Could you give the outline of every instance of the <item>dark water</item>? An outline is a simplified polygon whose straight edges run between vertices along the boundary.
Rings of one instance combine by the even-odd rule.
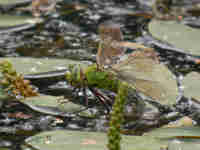
[[[22,57],[38,57],[61,58],[68,58],[76,60],[88,60],[94,62],[96,61],[96,56],[99,39],[97,28],[99,24],[105,21],[112,20],[117,23],[120,23],[122,27],[122,31],[124,35],[124,39],[133,41],[135,37],[140,36],[147,20],[139,17],[131,16],[126,14],[126,10],[134,10],[137,6],[135,1],[127,1],[123,2],[119,1],[110,1],[87,0],[81,1],[72,2],[66,1],[57,4],[57,12],[44,18],[47,20],[42,24],[36,26],[29,29],[12,33],[3,33],[0,37],[0,56],[3,57],[11,56]],[[26,137],[42,131],[56,129],[62,129],[85,130],[87,129],[92,130],[96,130],[94,127],[97,122],[92,120],[77,118],[62,118],[64,122],[53,127],[52,122],[56,120],[56,117],[43,115],[35,112],[17,103],[7,104],[0,111],[1,140],[0,145],[2,147],[11,147],[11,149],[19,149],[20,145]],[[19,112],[24,112],[17,117],[8,115],[21,113]],[[76,11],[76,7],[84,7],[81,9]],[[7,12],[13,14],[12,9]],[[104,120],[98,122],[103,124]],[[70,125],[68,123],[70,119]]]
[[[124,40],[129,41],[135,41],[136,38],[142,37],[143,33],[146,32],[146,25],[151,20],[140,16],[131,15],[133,11],[146,10],[150,9],[143,5],[141,5],[133,0],[81,0],[79,1],[64,1],[57,4],[57,12],[45,17],[46,21],[42,24],[36,26],[26,30],[12,33],[3,33],[0,37],[0,57],[14,56],[19,57],[31,57],[68,58],[83,61],[85,60],[95,62],[99,39],[97,28],[99,24],[109,20],[120,24],[124,36]],[[24,141],[25,138],[40,132],[48,130],[61,129],[86,130],[96,131],[96,124],[104,124],[105,118],[98,121],[91,120],[90,118],[60,118],[64,120],[64,122],[59,124],[53,125],[52,122],[59,118],[59,117],[43,115],[33,111],[17,102],[15,102],[3,105],[5,106],[0,110],[0,147],[11,147],[11,149],[19,149],[20,144]],[[8,13],[14,13],[10,9]],[[77,9],[77,7],[81,7],[81,9]],[[21,115],[20,112],[24,112]]]

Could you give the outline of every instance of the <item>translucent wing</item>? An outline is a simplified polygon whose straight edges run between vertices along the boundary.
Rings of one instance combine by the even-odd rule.
[[[176,98],[178,94],[177,90],[178,90],[177,86],[176,81],[173,77],[172,73],[162,64],[160,64],[156,58],[156,56],[155,52],[151,49],[147,49],[145,50],[137,51],[133,53],[125,60],[117,64],[112,65],[112,70],[117,73],[119,78],[122,80],[131,84],[138,90],[148,96],[152,97],[153,99],[160,100],[165,100],[164,104],[165,103],[169,103],[165,101],[169,99],[169,102],[174,102],[172,101],[177,99]]]
[[[120,29],[120,25],[116,24],[112,22],[105,22],[99,26],[99,34],[101,39],[98,50],[97,57],[97,64],[102,67],[103,66],[108,65],[115,64],[119,56],[123,55],[125,51],[125,49],[119,44],[123,39],[123,37]]]
[[[157,56],[154,50],[150,48],[145,47],[136,43],[126,42],[122,41],[122,34],[120,30],[120,26],[111,22],[107,22],[100,25],[99,30],[101,40],[98,51],[97,58],[97,64],[101,67],[108,65],[112,68],[111,71],[114,71],[120,79],[133,85],[137,90],[154,99],[161,100],[165,100],[161,102],[167,103],[172,102],[176,100],[176,96],[178,96],[178,90],[177,86],[176,81],[173,77],[172,73],[162,64],[159,63]],[[126,47],[136,49],[141,49],[137,50],[128,56],[128,58],[124,60],[120,60],[119,58],[124,55],[125,49]],[[169,102],[165,101],[169,99]]]

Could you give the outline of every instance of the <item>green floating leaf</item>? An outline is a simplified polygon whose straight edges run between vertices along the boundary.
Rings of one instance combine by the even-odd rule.
[[[200,137],[200,132],[200,127],[179,127],[175,128],[162,128],[156,129],[148,133],[147,134],[147,135],[152,136],[158,138],[166,138],[179,137],[183,137],[183,136],[187,137]],[[199,142],[200,140],[200,138],[199,138]]]
[[[171,141],[170,142],[168,145],[168,150],[199,150],[200,148],[200,144],[199,142],[200,140],[198,139],[193,138],[195,139],[189,139],[185,138],[181,140],[179,139],[180,140],[175,139]]]
[[[192,97],[198,100],[200,100],[200,94],[199,90],[200,86],[200,77],[199,73],[193,72],[189,74],[185,77],[184,78],[183,82],[182,82],[184,86],[184,95],[187,97]]]
[[[37,19],[30,16],[17,16],[4,14],[0,14],[0,21],[1,19],[0,25],[1,29],[3,27],[5,28],[17,26],[27,24],[34,24],[39,22],[36,22],[40,20],[37,20]]]
[[[0,5],[12,5],[21,4],[29,2],[30,4],[31,0],[0,0]]]
[[[199,40],[200,30],[198,29],[192,28],[185,25],[179,23],[175,21],[168,21],[152,20],[149,24],[148,28],[153,37],[159,40],[167,42],[177,48],[181,48],[182,49],[186,52],[196,55],[200,55],[199,44]]]
[[[34,18],[30,16],[17,16],[4,14],[0,14],[0,33],[2,33],[15,32],[20,31],[34,27],[36,24],[44,22],[43,21],[43,20],[39,18]]]
[[[0,61],[7,60],[11,62],[18,73],[27,74],[43,73],[44,72],[52,71],[64,69],[68,69],[66,68],[71,64],[78,64],[84,67],[85,66],[89,65],[88,64],[79,62],[80,61],[75,61],[68,59],[59,59],[37,58],[27,58],[22,57],[18,58],[10,57],[3,57],[5,58],[0,58]]]
[[[189,149],[195,150],[199,150],[200,148],[200,128],[198,127],[180,127],[176,128],[160,128],[152,131],[152,132],[146,134],[149,136],[153,136],[153,137],[161,140],[162,141],[168,141],[168,150],[191,150]]]
[[[60,130],[56,130],[58,131],[44,132],[36,135],[25,140],[26,143],[30,146],[39,150],[64,150],[68,149],[75,150],[103,150],[107,149],[106,146],[107,142],[107,138],[105,133],[84,132],[74,131]],[[160,150],[161,147],[166,146],[167,142],[163,142],[148,136],[140,136],[142,137],[136,136],[122,136],[122,149],[125,150]],[[26,149],[25,145],[24,147],[23,145],[23,149]]]
[[[85,107],[77,104],[75,104],[61,97],[51,96],[45,95],[41,95],[39,96],[29,97],[22,100],[21,101],[22,103],[26,105],[32,109],[41,113],[43,113],[53,115],[61,115],[61,116],[66,114],[72,114],[80,111],[85,109]]]

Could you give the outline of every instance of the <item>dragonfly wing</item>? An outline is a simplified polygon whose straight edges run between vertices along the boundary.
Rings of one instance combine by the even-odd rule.
[[[165,88],[158,82],[149,81],[147,80],[142,80],[138,79],[133,82],[132,83],[134,87],[136,87],[137,90],[145,94],[145,95],[150,97],[156,100],[162,100],[166,99],[167,92]]]
[[[120,25],[117,24],[112,22],[113,21],[108,21],[100,25],[99,26],[99,33],[101,40],[99,44],[99,46],[97,56],[97,63],[99,66],[110,65],[115,64],[116,63],[116,59],[118,59],[118,57],[124,54],[125,50],[121,45],[120,47],[120,43],[123,39],[123,36],[121,31],[120,29]]]
[[[177,96],[178,96],[178,89],[176,81],[173,75],[164,64],[161,64],[155,59],[150,55],[141,55],[145,52],[140,51],[136,56],[131,54],[128,58],[128,59],[121,62],[112,66],[112,70],[117,73],[118,77],[122,80],[133,85],[134,87],[146,95],[158,100],[165,101],[169,100],[174,102],[175,101]]]

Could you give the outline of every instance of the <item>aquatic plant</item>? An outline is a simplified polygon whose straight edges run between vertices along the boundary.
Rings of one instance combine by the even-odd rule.
[[[4,89],[5,93],[9,96],[14,97],[18,99],[26,98],[27,97],[36,96],[38,95],[37,91],[33,89],[34,88],[30,85],[30,81],[26,80],[24,80],[23,75],[20,74],[16,72],[16,71],[12,65],[9,61],[3,61],[1,62],[0,63],[0,71],[2,74],[2,80],[0,82],[0,87]]]
[[[121,137],[120,131],[121,127],[121,123],[122,124],[124,120],[124,116],[123,112],[126,99],[127,93],[128,95],[127,85],[124,83],[123,83],[118,90],[118,94],[115,100],[112,111],[110,117],[111,117],[110,120],[108,134],[108,145],[109,150],[119,150],[121,149],[120,145]]]

